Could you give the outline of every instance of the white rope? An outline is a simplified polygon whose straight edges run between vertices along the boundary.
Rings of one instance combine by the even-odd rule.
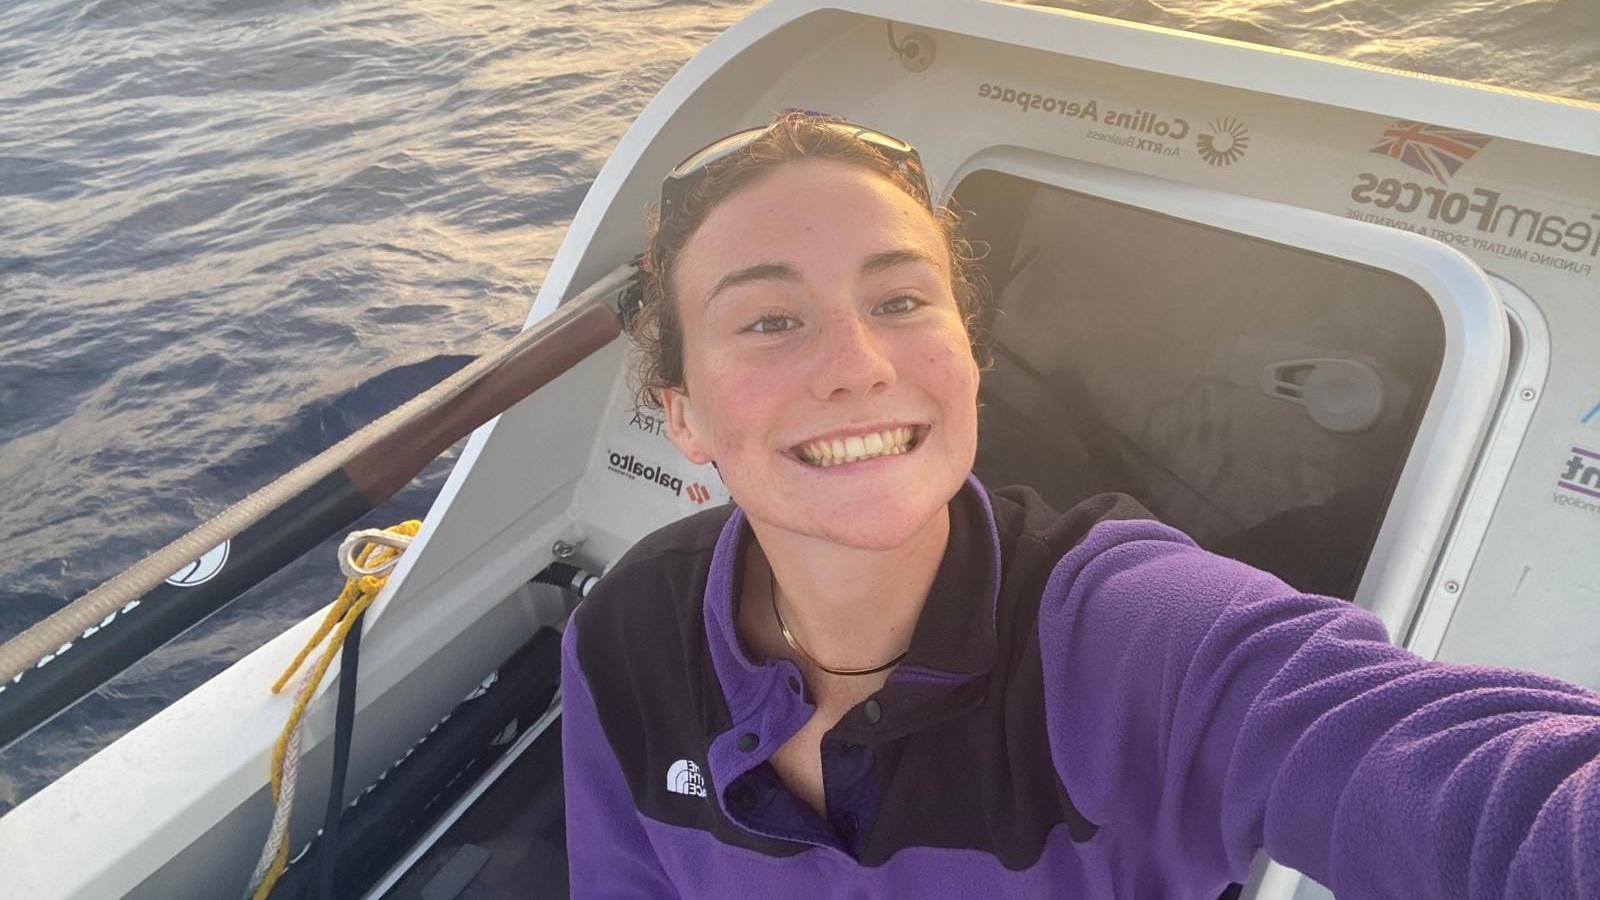
[[[410,520],[387,529],[369,529],[350,533],[341,543],[338,553],[340,567],[348,579],[335,602],[329,607],[321,625],[273,688],[274,694],[292,685],[295,702],[282,739],[282,750],[275,752],[273,763],[277,788],[272,821],[265,844],[251,877],[247,900],[268,895],[286,867],[278,860],[285,854],[296,788],[302,736],[314,690],[332,660],[331,654],[339,647],[384,586],[389,571],[409,547],[422,522]],[[314,666],[301,668],[301,664],[324,637],[330,637],[322,656]]]
[[[287,740],[278,801],[267,840],[253,872],[245,896],[248,900],[256,891],[269,872],[282,845],[288,839],[290,818],[296,790],[302,731],[306,717],[301,718]],[[352,801],[352,807],[373,790],[456,713],[454,708],[386,768]],[[483,696],[499,681],[499,670],[492,672],[460,702],[465,703]],[[293,864],[299,860],[322,833],[320,828],[317,833],[289,863]],[[303,685],[310,671],[303,671],[296,676],[295,694]]]
[[[268,838],[252,874],[245,898],[251,897],[265,879],[288,835],[297,781],[302,729],[305,720],[303,716],[290,733],[286,748],[279,794]]]
[[[383,529],[366,529],[350,533],[342,542],[337,553],[341,571],[347,579],[357,580],[364,576],[385,574],[397,564],[401,555],[409,546],[413,538],[407,535],[399,534]],[[383,557],[372,565],[363,565],[357,558],[359,548],[368,544],[374,544],[389,548],[396,552],[387,554],[375,553],[371,555]]]

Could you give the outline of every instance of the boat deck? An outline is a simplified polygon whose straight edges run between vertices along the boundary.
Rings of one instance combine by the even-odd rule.
[[[477,900],[508,897],[564,897],[569,894],[564,821],[564,797],[561,777],[561,731],[559,718],[527,749],[386,895],[393,900]]]

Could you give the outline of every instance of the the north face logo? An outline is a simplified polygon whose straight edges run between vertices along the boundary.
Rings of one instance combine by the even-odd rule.
[[[671,765],[667,774],[667,788],[669,792],[704,798],[707,794],[704,778],[699,768],[692,760],[680,759]]]

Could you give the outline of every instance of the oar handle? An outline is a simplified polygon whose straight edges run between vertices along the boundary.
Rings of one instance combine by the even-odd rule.
[[[632,280],[635,270],[631,262],[615,269],[502,346],[489,351],[438,384],[329,448],[0,646],[0,749],[45,721],[137,660],[222,606],[350,521],[389,498],[449,446],[610,342],[621,332],[615,297]],[[220,545],[237,538],[252,547],[235,547],[254,561],[198,589],[163,590],[156,596],[145,596]],[[127,627],[142,615],[163,620],[161,627]]]

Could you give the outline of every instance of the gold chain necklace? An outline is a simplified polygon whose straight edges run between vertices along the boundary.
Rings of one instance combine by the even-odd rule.
[[[872,667],[856,669],[841,669],[831,668],[822,664],[802,647],[784,621],[778,606],[775,577],[769,565],[769,592],[773,612],[782,635],[789,647],[807,662],[826,673],[842,676],[857,676],[874,674],[887,670],[902,661],[909,651],[909,647],[885,663]]]

